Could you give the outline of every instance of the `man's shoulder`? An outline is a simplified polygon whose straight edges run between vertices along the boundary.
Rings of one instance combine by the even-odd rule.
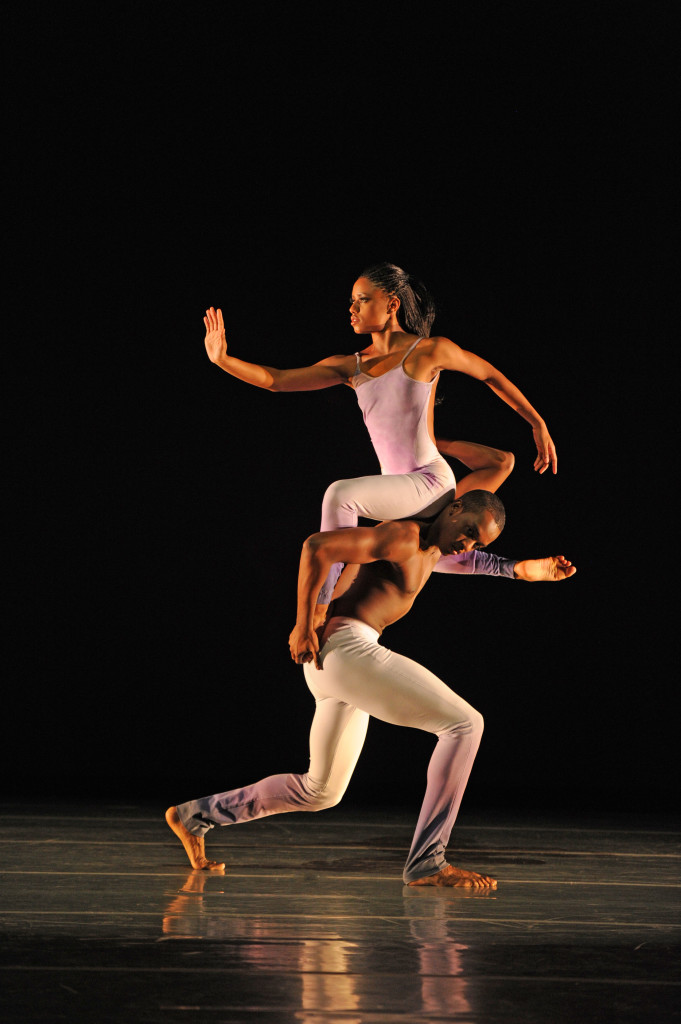
[[[418,541],[420,530],[419,524],[415,519],[404,519],[396,520],[387,520],[380,523],[376,529],[380,529],[384,534],[396,537],[413,538]]]
[[[381,557],[389,561],[401,561],[412,556],[419,550],[420,531],[417,521],[404,519],[400,520],[382,522],[375,530],[378,531],[377,537],[382,550]]]

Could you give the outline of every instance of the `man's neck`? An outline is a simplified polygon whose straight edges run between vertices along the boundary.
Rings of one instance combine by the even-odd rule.
[[[429,540],[429,536],[433,524],[437,516],[433,516],[425,519],[413,519],[419,525],[419,547],[423,550],[430,546]]]

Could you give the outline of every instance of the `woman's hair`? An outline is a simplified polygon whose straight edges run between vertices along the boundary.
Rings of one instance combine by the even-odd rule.
[[[400,307],[397,313],[398,322],[405,331],[429,338],[432,324],[436,314],[434,300],[423,284],[396,265],[384,262],[372,266],[364,270],[361,276],[368,278],[375,287],[385,290],[388,294],[396,296],[400,301]]]

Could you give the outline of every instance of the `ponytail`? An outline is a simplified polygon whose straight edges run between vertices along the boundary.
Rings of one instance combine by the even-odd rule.
[[[436,315],[434,300],[422,282],[395,265],[386,262],[374,265],[363,271],[362,276],[368,278],[375,287],[382,289],[400,299],[400,306],[397,313],[398,324],[407,332],[416,334],[421,337],[429,337],[431,327]]]

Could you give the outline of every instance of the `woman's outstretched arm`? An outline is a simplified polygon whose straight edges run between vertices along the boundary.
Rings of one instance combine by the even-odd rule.
[[[433,352],[434,368],[462,372],[484,382],[507,404],[526,420],[531,426],[538,453],[534,465],[535,470],[544,473],[550,466],[555,474],[557,470],[557,458],[556,449],[543,419],[517,387],[490,363],[476,355],[463,349],[447,338],[433,338],[434,345]]]
[[[347,382],[354,369],[354,356],[338,355],[329,357],[311,366],[294,369],[282,369],[246,362],[228,354],[222,310],[211,307],[203,318],[206,327],[205,346],[210,360],[231,375],[245,382],[270,391],[289,391],[316,390]]]

